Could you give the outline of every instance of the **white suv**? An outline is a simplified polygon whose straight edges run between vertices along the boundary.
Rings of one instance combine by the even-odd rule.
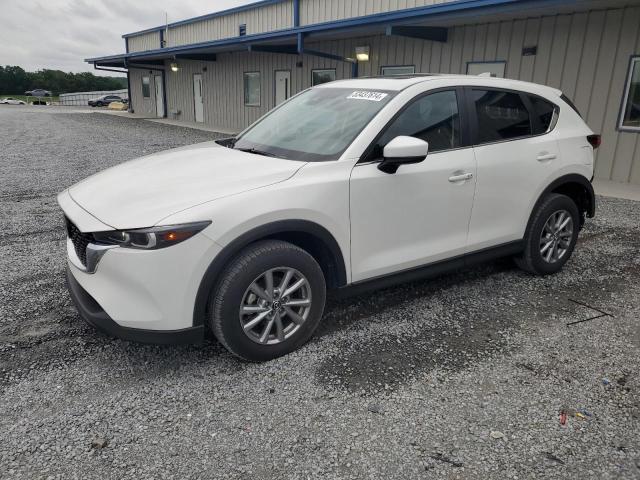
[[[278,107],[235,138],[191,146],[144,157],[104,171],[62,192],[57,199],[67,218],[68,286],[81,315],[96,328],[126,339],[165,343],[200,341],[208,328],[231,353],[253,362],[272,359],[297,349],[310,338],[322,318],[327,290],[354,291],[430,276],[501,256],[514,256],[519,266],[535,274],[557,273],[570,258],[585,217],[594,217],[595,201],[592,185],[594,150],[600,142],[562,92],[548,87],[504,79],[437,75],[337,81],[304,91]]]

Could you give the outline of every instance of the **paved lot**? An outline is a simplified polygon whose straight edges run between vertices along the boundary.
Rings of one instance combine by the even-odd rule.
[[[194,347],[143,346],[106,338],[83,324],[70,303],[63,281],[64,255],[63,232],[54,194],[72,183],[102,169],[146,153],[214,138],[213,134],[104,115],[51,109],[0,108],[0,430],[0,478],[91,478],[370,479],[640,478],[640,203],[601,198],[598,218],[583,231],[577,253],[565,272],[545,279],[528,276],[504,261],[454,275],[330,303],[319,335],[299,352],[264,365],[239,363],[213,341]],[[599,314],[568,299],[593,306],[612,315],[567,327],[570,323]],[[568,413],[565,426],[560,424],[560,411]]]

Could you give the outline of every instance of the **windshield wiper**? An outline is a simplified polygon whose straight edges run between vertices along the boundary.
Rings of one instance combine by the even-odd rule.
[[[263,151],[253,148],[233,148],[235,149],[243,152],[248,153],[270,157],[281,158],[280,156],[273,154],[269,152]]]

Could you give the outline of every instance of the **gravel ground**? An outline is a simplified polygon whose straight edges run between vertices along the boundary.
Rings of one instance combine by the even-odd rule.
[[[145,153],[216,138],[213,134],[106,115],[33,108],[0,108],[0,224],[0,432],[0,478],[73,478],[377,479],[382,478],[471,479],[543,478],[570,479],[640,478],[640,203],[601,198],[598,216],[582,233],[576,254],[561,275],[536,279],[517,270],[506,260],[432,281],[416,283],[344,300],[330,300],[320,334],[299,352],[264,365],[239,363],[214,341],[191,347],[145,346],[107,338],[85,325],[72,307],[63,283],[64,255],[63,234],[55,193],[98,170]],[[568,326],[601,314],[575,300],[611,315]]]

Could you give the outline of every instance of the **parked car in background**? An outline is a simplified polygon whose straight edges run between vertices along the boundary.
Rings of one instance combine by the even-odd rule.
[[[35,89],[30,91],[26,91],[25,94],[26,96],[41,97],[48,97],[52,96],[52,92],[42,89]]]
[[[498,78],[444,75],[346,80],[324,84],[300,93],[267,114],[237,137],[149,155],[96,174],[61,193],[57,199],[66,217],[69,291],[83,318],[99,329],[126,339],[163,343],[199,341],[208,328],[229,351],[245,360],[264,361],[289,353],[307,342],[321,321],[327,290],[360,291],[433,276],[495,258],[511,255],[522,269],[536,275],[557,274],[571,257],[585,221],[595,215],[594,174],[594,151],[601,143],[561,91],[545,86]]]
[[[98,107],[107,106],[113,102],[119,102],[126,103],[129,101],[117,95],[106,95],[99,97],[95,98],[88,101],[88,105],[92,107]]]
[[[0,99],[0,104],[19,105],[23,105],[27,104],[24,101],[16,99],[10,97],[6,97],[8,98]]]

